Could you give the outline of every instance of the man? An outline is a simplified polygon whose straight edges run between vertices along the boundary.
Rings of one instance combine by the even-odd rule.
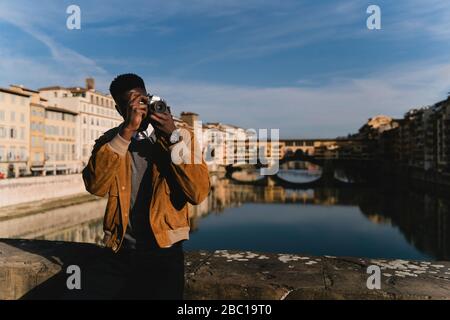
[[[86,298],[182,299],[184,284],[184,258],[182,242],[189,238],[189,222],[188,203],[195,205],[203,201],[209,193],[210,183],[207,167],[202,157],[200,163],[185,161],[177,164],[172,161],[171,152],[180,144],[185,144],[195,154],[195,141],[192,132],[187,142],[180,134],[169,112],[159,113],[149,110],[147,92],[143,80],[135,74],[123,74],[115,78],[110,85],[110,91],[116,104],[116,108],[125,120],[121,125],[108,131],[97,140],[88,163],[83,172],[83,177],[86,188],[90,193],[101,197],[109,195],[103,225],[105,235],[104,242],[109,251],[89,270],[84,286]],[[149,124],[155,129],[151,135],[147,131]]]

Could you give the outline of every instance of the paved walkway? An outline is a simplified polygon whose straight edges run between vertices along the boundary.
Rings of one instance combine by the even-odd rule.
[[[302,255],[246,252],[220,250],[213,252],[196,251],[186,253],[186,299],[383,299],[450,299],[450,262],[427,262],[399,260],[351,258],[326,256],[318,257]],[[71,264],[83,265],[96,257],[101,249],[91,244],[29,240],[0,240],[0,299],[37,298],[59,297],[56,288],[63,287],[55,279],[68,277],[64,269]],[[367,289],[368,276],[367,268],[372,265],[378,266],[380,271],[380,289]]]

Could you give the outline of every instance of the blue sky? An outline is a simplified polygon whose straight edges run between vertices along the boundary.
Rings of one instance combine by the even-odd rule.
[[[98,90],[106,92],[110,81],[117,73],[134,72],[142,75],[151,91],[167,98],[176,114],[182,111],[198,112],[203,121],[219,121],[249,128],[279,128],[281,137],[336,137],[356,131],[369,117],[379,114],[401,117],[409,108],[428,105],[446,97],[450,89],[450,2],[433,0],[367,1],[363,0],[281,1],[232,0],[228,1],[142,1],[17,1],[1,0],[0,5],[0,85],[21,84],[34,88],[57,84],[65,86],[84,85],[84,77],[96,77]],[[382,30],[371,31],[366,28],[366,8],[371,4],[379,5],[382,13]],[[81,7],[81,30],[67,30],[66,25],[66,7],[75,3]]]

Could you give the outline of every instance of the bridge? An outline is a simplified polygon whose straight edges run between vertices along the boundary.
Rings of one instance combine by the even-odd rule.
[[[356,174],[361,172],[351,172],[350,170],[357,168],[355,161],[361,164],[359,159],[336,159],[320,158],[305,152],[300,148],[293,152],[286,153],[279,161],[280,166],[287,163],[297,161],[307,162],[321,167],[322,173],[318,179],[307,182],[295,182],[289,181],[282,177],[277,173],[273,175],[265,175],[258,179],[250,180],[241,180],[232,175],[239,171],[260,169],[264,167],[262,163],[253,164],[235,164],[226,166],[226,177],[237,184],[246,184],[258,186],[279,186],[291,189],[307,189],[319,187],[350,187],[359,186],[367,183],[367,179],[361,179],[360,175]],[[341,170],[346,173],[346,177],[351,177],[350,182],[345,182],[336,178],[335,174],[336,170]],[[365,165],[368,161],[363,161]]]

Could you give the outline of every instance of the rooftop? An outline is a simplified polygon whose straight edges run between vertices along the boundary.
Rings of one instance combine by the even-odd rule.
[[[31,94],[27,94],[22,92],[18,92],[18,91],[6,88],[1,88],[0,86],[0,92],[4,92],[5,93],[17,95],[28,98],[29,96],[30,98]]]

